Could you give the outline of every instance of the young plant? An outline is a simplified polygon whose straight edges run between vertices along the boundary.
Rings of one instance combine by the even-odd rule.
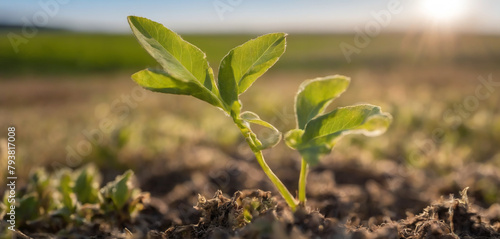
[[[341,95],[347,88],[350,82],[350,78],[343,76],[335,75],[306,81],[302,83],[295,97],[295,109],[297,128],[289,131],[285,135],[285,142],[291,148],[299,151],[302,156],[298,195],[300,204],[304,205],[306,200],[306,181],[308,165],[314,165],[318,163],[320,156],[330,153],[333,147],[342,136],[350,134],[363,134],[367,136],[375,136],[383,134],[393,119],[390,114],[381,112],[380,107],[366,104],[344,107],[340,107],[328,113],[323,114],[326,108],[333,100]]]
[[[275,33],[264,35],[249,41],[231,50],[223,59],[220,65],[216,82],[212,69],[207,62],[205,54],[195,46],[182,39],[179,35],[160,24],[145,18],[129,16],[128,20],[132,30],[139,42],[150,55],[157,60],[163,69],[146,69],[132,75],[132,79],[146,89],[156,92],[193,96],[219,108],[231,117],[255,155],[259,164],[291,208],[295,210],[297,203],[295,199],[267,164],[261,150],[275,146],[281,139],[281,133],[272,125],[260,119],[258,115],[250,111],[241,112],[242,105],[239,98],[254,82],[274,64],[285,51],[286,41],[286,33]],[[363,105],[339,108],[325,115],[321,115],[329,103],[346,89],[350,79],[340,76],[329,76],[308,81],[302,84],[296,97],[295,108],[297,119],[297,128],[287,133],[286,138],[287,145],[299,151],[303,157],[299,183],[299,202],[305,204],[305,185],[308,165],[317,163],[321,155],[329,153],[340,137],[347,134],[360,133],[367,135],[382,134],[392,120],[389,114],[381,112],[379,106]],[[271,137],[260,138],[251,130],[251,124],[261,125],[272,131]]]
[[[92,227],[102,219],[114,226],[126,222],[132,222],[149,201],[149,194],[142,192],[132,184],[136,179],[132,171],[128,171],[121,175],[117,176],[115,180],[110,182],[104,187],[100,188],[101,174],[94,165],[88,165],[78,170],[62,169],[50,174],[42,168],[36,170],[30,176],[25,189],[21,191],[15,201],[9,201],[6,193],[0,205],[0,219],[9,220],[8,213],[12,204],[16,209],[16,225],[20,228],[35,231],[39,228],[50,228],[59,234],[65,234],[68,229],[84,225]],[[0,231],[0,238],[6,236]]]
[[[195,46],[182,39],[179,35],[160,24],[145,18],[129,16],[128,21],[134,34],[140,43],[151,56],[156,59],[163,69],[147,69],[136,73],[132,76],[133,80],[146,89],[157,92],[192,96],[219,108],[231,117],[255,155],[259,164],[286,201],[292,208],[296,208],[296,200],[267,164],[263,157],[262,150],[276,145],[281,140],[281,134],[274,126],[260,119],[258,115],[249,111],[241,112],[242,105],[239,98],[251,85],[275,63],[284,52],[286,44],[286,33],[275,33],[264,35],[249,41],[233,49],[223,58],[218,71],[218,80],[216,81],[212,69],[209,65],[205,54]],[[270,137],[260,138],[251,130],[251,123],[267,127],[271,132]]]

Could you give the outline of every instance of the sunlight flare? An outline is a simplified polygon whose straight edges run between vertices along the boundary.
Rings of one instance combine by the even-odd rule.
[[[467,0],[422,0],[421,4],[422,10],[427,16],[432,18],[437,21],[451,21],[455,20],[464,14],[467,7]]]

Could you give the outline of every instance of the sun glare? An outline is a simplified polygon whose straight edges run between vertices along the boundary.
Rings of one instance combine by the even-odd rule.
[[[422,9],[426,15],[432,18],[437,21],[452,21],[460,17],[465,12],[466,8],[466,0],[422,0]]]

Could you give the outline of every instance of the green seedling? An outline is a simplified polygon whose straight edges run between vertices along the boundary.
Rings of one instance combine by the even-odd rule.
[[[133,184],[135,177],[132,171],[128,171],[121,175],[117,176],[115,180],[100,189],[101,175],[95,166],[89,165],[79,170],[62,169],[50,175],[43,169],[35,170],[30,177],[25,190],[21,191],[15,201],[16,213],[16,225],[20,228],[29,228],[33,229],[43,225],[53,228],[59,228],[61,234],[67,228],[95,223],[95,219],[104,219],[109,222],[121,223],[134,220],[138,213],[147,201],[149,194],[140,192]],[[6,195],[0,204],[0,218],[7,218],[6,214],[11,205]]]
[[[255,81],[259,77],[269,69],[279,58],[284,53],[286,44],[286,33],[278,33],[268,34],[249,41],[231,50],[223,59],[219,67],[218,81],[216,81],[212,69],[209,65],[204,52],[181,38],[179,35],[160,24],[145,18],[129,16],[128,20],[132,30],[140,43],[149,54],[159,62],[163,69],[147,69],[136,73],[132,76],[133,80],[146,89],[157,92],[192,96],[219,108],[231,117],[255,155],[259,164],[289,205],[294,209],[296,204],[295,199],[269,167],[263,157],[262,150],[276,145],[281,140],[281,134],[274,126],[260,119],[258,115],[249,111],[241,112],[242,105],[239,98]],[[251,128],[251,123],[266,127],[272,132],[268,138],[258,138]]]
[[[133,182],[135,181],[135,177],[133,172],[130,170],[121,175],[117,176],[114,181],[110,182],[104,187],[100,191],[101,201],[105,202],[101,204],[101,209],[105,212],[114,212],[118,211],[120,216],[125,216],[125,219],[130,218],[134,218],[138,213],[144,206],[142,201],[149,197],[149,193],[142,193],[138,188],[134,187]]]
[[[162,69],[145,69],[132,75],[132,79],[144,88],[155,92],[193,96],[218,108],[230,116],[243,135],[261,167],[291,208],[295,210],[298,204],[292,195],[267,164],[261,150],[273,147],[281,140],[281,133],[271,124],[263,120],[255,113],[247,111],[242,112],[242,105],[239,97],[263,74],[276,63],[285,50],[286,44],[286,33],[272,33],[255,38],[233,49],[222,59],[218,73],[217,82],[204,52],[183,39],[179,35],[158,23],[142,17],[129,16],[128,21],[135,36],[146,51],[161,65]],[[316,163],[320,155],[328,153],[340,136],[350,133],[374,134],[383,132],[390,123],[390,115],[381,112],[378,107],[367,105],[340,108],[328,114],[321,115],[328,104],[345,90],[349,82],[348,77],[332,76],[305,82],[296,97],[296,109],[298,128],[287,133],[287,144],[301,153],[303,157],[299,196],[300,202],[305,202],[305,180],[307,165]],[[269,137],[259,137],[251,128],[252,123],[267,128],[272,132]]]
[[[338,97],[346,90],[350,82],[350,78],[343,76],[336,75],[306,81],[300,86],[295,98],[295,111],[297,124],[297,128],[289,131],[285,135],[285,142],[291,148],[299,151],[302,156],[301,168],[298,191],[299,202],[304,206],[306,199],[306,181],[308,165],[314,165],[318,163],[320,156],[330,153],[333,147],[342,136],[350,134],[363,134],[367,136],[375,136],[383,134],[393,119],[390,114],[382,112],[379,106],[365,104],[338,108],[328,113],[323,114],[326,108],[334,99]]]

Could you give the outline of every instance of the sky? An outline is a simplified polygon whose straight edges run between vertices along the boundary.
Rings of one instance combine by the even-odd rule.
[[[146,17],[163,24],[175,31],[183,33],[262,33],[274,31],[296,32],[351,33],[375,28],[381,31],[406,31],[426,29],[432,27],[440,27],[457,31],[490,34],[500,34],[500,1],[496,0],[329,0],[207,0],[155,0],[151,1],[113,0],[18,0],[0,0],[0,24],[31,25],[42,27],[54,27],[80,31],[119,33],[130,32],[126,19],[129,14]],[[441,2],[430,7],[426,6],[430,1],[434,3]]]

